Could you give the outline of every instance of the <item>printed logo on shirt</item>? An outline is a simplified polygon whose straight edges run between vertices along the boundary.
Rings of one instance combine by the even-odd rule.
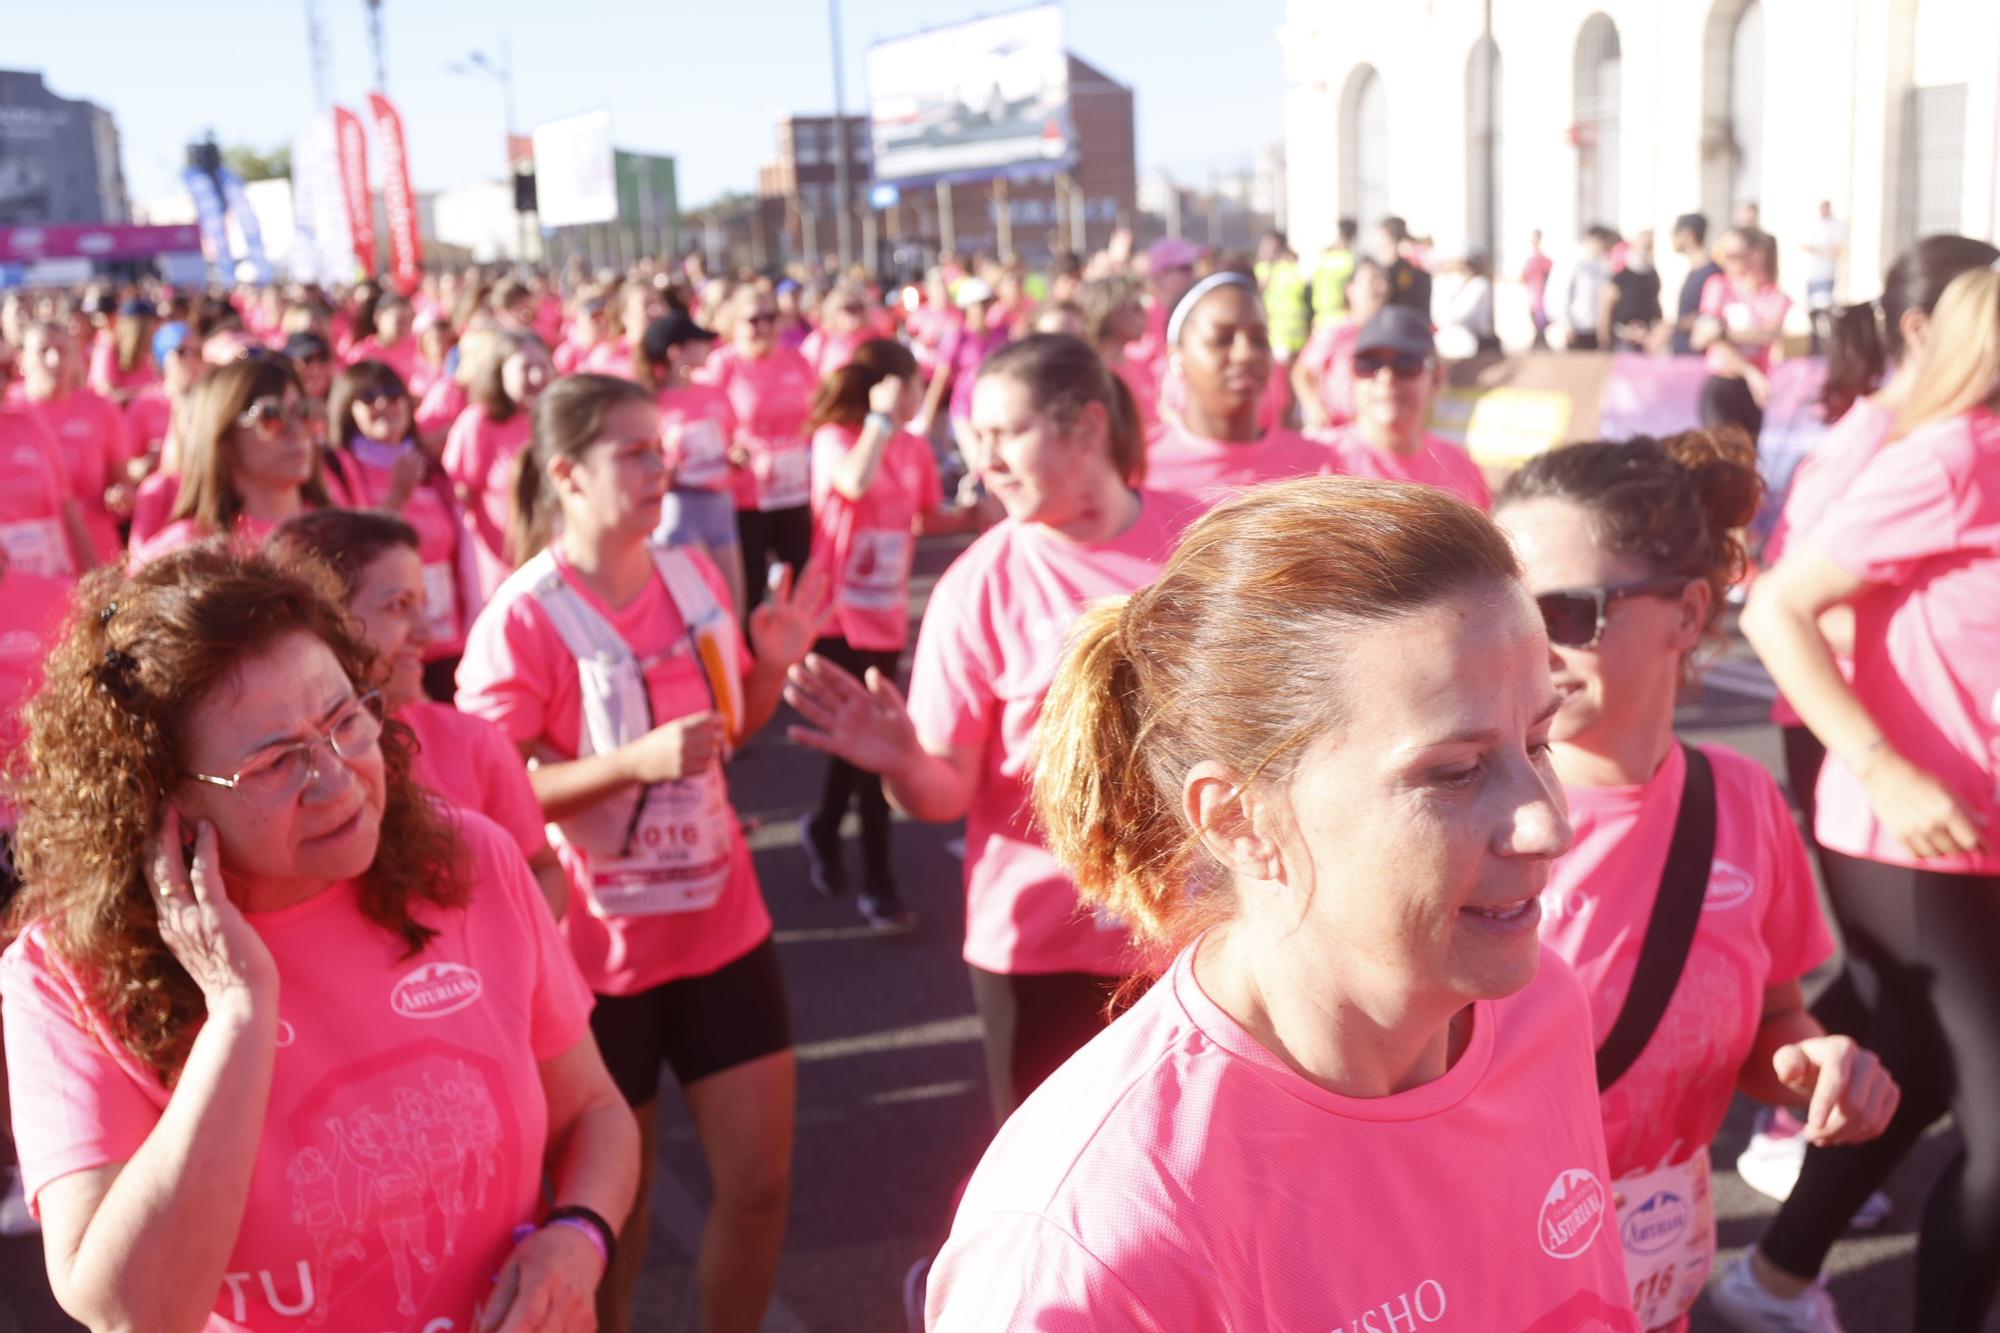
[[[1690,1225],[1692,1213],[1688,1200],[1670,1190],[1660,1190],[1627,1212],[1623,1219],[1621,1233],[1625,1248],[1631,1253],[1652,1254],[1665,1250],[1680,1240]]]
[[[1603,1185],[1591,1171],[1581,1168],[1569,1168],[1560,1173],[1549,1189],[1541,1208],[1537,1231],[1539,1243],[1546,1254],[1557,1259],[1575,1259],[1588,1249],[1600,1231],[1608,1205],[1608,1195]]]
[[[1444,1318],[1447,1307],[1446,1290],[1438,1280],[1429,1279],[1406,1291],[1365,1310],[1355,1317],[1334,1322],[1332,1333],[1394,1333],[1436,1323]]]
[[[31,631],[15,630],[0,635],[0,658],[30,658],[42,656],[42,645],[40,637]]]
[[[1755,891],[1755,883],[1749,872],[1719,858],[1713,861],[1703,904],[1703,911],[1724,910],[1742,905],[1751,899]]]
[[[435,962],[421,965],[397,982],[391,993],[391,1006],[396,1013],[407,1018],[426,1019],[441,1017],[460,1011],[478,1000],[483,992],[483,983],[478,971],[455,962]]]

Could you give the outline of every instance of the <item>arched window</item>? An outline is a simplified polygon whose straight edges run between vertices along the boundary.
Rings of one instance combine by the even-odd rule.
[[[1471,50],[1466,69],[1467,141],[1467,238],[1470,245],[1496,262],[1501,232],[1500,116],[1500,51],[1490,34],[1484,34]]]
[[[1602,12],[1589,16],[1579,33],[1575,56],[1573,138],[1577,153],[1577,229],[1599,224],[1619,226],[1619,151],[1621,79],[1621,49],[1616,25]]]
[[[1372,66],[1361,65],[1350,75],[1343,101],[1342,152],[1343,176],[1341,196],[1343,213],[1356,218],[1365,235],[1367,228],[1392,211],[1389,196],[1389,151],[1386,91],[1381,76]]]
[[[1702,207],[1714,227],[1727,225],[1740,205],[1761,200],[1764,156],[1765,35],[1764,14],[1760,0],[1717,0],[1708,17],[1704,41],[1704,81],[1702,93]]]

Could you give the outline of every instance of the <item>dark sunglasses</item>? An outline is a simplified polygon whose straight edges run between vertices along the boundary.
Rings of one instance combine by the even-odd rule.
[[[770,313],[757,313],[749,315],[746,322],[753,327],[774,324],[779,316],[774,312]]]
[[[1554,645],[1583,649],[1595,647],[1604,633],[1609,609],[1613,603],[1629,597],[1650,596],[1666,597],[1681,595],[1690,580],[1683,576],[1662,576],[1623,584],[1555,590],[1537,595],[1536,599],[1549,638]]]
[[[396,403],[402,401],[406,395],[402,387],[392,384],[382,384],[357,390],[354,395],[355,401],[373,408],[379,405]]]
[[[296,425],[305,423],[312,414],[312,409],[300,399],[286,402],[276,398],[263,398],[252,403],[237,419],[239,425],[270,431],[283,421]]]
[[[1368,351],[1355,354],[1353,361],[1354,372],[1358,378],[1372,379],[1387,367],[1396,379],[1410,379],[1421,375],[1431,364],[1429,357],[1412,353]]]

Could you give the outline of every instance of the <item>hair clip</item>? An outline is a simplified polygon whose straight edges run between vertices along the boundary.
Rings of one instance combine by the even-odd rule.
[[[99,613],[100,625],[108,625],[109,620],[114,616],[118,609],[118,604],[115,600],[108,603]]]

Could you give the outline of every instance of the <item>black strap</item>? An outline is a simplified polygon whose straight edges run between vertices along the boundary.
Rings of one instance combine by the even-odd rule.
[[[1599,1091],[1607,1090],[1629,1069],[1650,1040],[1664,1014],[1682,974],[1700,918],[1713,859],[1716,830],[1716,802],[1712,767],[1701,750],[1682,744],[1687,774],[1655,904],[1649,920],[1634,976],[1620,1013],[1595,1053]]]

